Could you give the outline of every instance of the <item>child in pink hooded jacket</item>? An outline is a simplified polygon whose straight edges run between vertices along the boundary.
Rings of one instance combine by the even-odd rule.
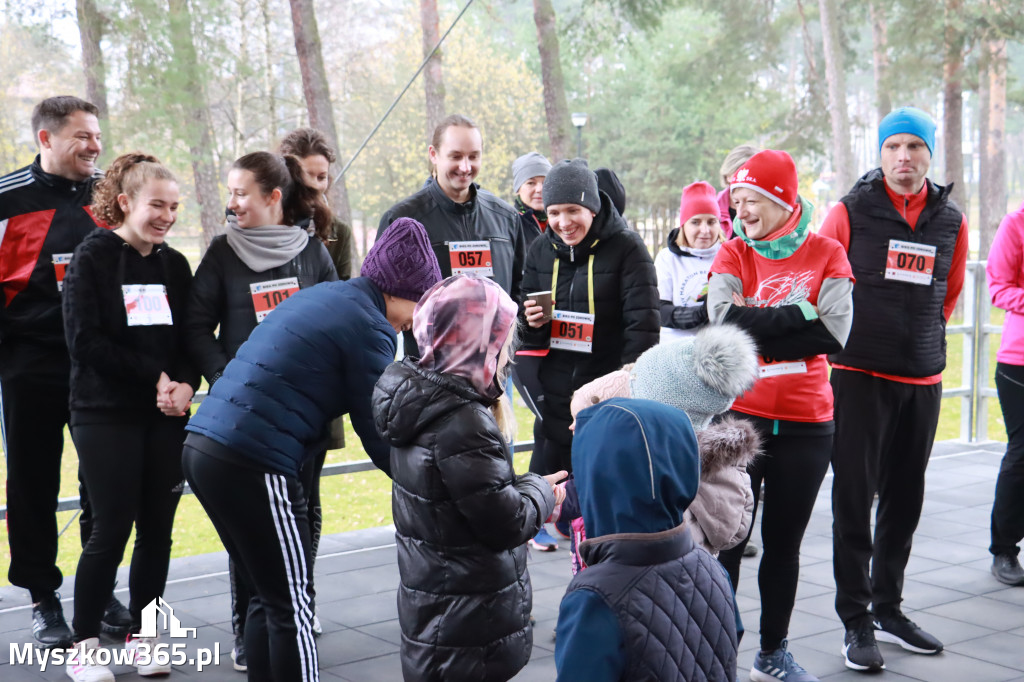
[[[586,384],[574,393],[571,409],[574,418],[579,411],[613,397],[629,397],[655,400],[677,407],[688,415],[698,439],[701,464],[701,479],[697,495],[683,516],[695,541],[713,555],[739,543],[748,534],[753,510],[753,498],[746,466],[759,452],[760,439],[747,423],[729,418],[711,425],[712,417],[728,410],[734,399],[752,386],[757,376],[756,348],[748,334],[730,325],[716,325],[703,328],[696,336],[681,341],[661,344],[645,352],[636,362]],[[573,550],[586,538],[584,522],[574,504],[573,483],[569,481],[567,498],[560,511],[562,519],[571,518]],[[572,551],[573,573],[585,567],[577,551]]]

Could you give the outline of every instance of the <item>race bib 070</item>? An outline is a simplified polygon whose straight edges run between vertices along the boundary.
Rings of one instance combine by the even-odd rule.
[[[885,272],[885,279],[927,286],[932,283],[936,252],[936,246],[890,239]]]

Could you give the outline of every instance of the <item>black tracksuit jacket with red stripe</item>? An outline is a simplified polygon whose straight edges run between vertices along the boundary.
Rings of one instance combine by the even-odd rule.
[[[44,172],[38,156],[32,164],[0,178],[0,320],[0,344],[29,343],[47,347],[65,348],[65,341],[56,267],[53,262],[54,254],[70,254],[97,225],[90,211],[94,185],[102,175],[98,172],[86,181],[76,182]]]

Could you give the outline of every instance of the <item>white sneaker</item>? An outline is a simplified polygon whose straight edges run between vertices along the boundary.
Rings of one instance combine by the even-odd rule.
[[[311,626],[312,631],[314,635],[318,637],[323,634],[323,630],[321,622],[317,614],[314,613]]]
[[[131,652],[129,659],[136,668],[139,675],[144,677],[168,675],[172,669],[170,662],[170,651],[161,650],[158,654],[156,647],[159,643],[159,637],[141,637],[129,635],[126,641],[125,650]],[[140,657],[139,650],[141,646],[144,654]]]
[[[92,637],[78,643],[72,648],[68,650],[68,657],[66,665],[66,675],[76,682],[114,682],[114,676],[111,670],[106,666],[98,664],[93,657],[94,652],[100,649],[98,637]]]

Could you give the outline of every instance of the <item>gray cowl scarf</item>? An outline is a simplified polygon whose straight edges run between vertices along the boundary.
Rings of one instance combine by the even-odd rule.
[[[246,266],[256,272],[263,272],[287,263],[293,259],[307,247],[311,232],[297,226],[269,225],[247,228],[240,228],[237,223],[237,218],[232,215],[227,218],[226,238],[230,247]]]

